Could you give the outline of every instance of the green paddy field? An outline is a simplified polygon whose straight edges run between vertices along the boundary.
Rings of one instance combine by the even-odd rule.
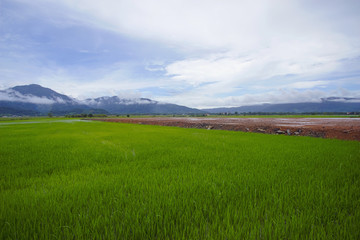
[[[250,133],[127,124],[104,122],[62,121],[57,119],[34,121],[1,121],[0,129],[0,239],[360,239],[360,142]]]

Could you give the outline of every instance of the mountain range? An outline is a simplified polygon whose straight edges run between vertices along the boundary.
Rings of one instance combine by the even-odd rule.
[[[82,101],[72,98],[36,84],[29,84],[31,85],[18,86],[4,90],[0,90],[0,115],[46,115],[50,113],[54,115],[87,114],[172,114],[200,114],[205,112],[200,110],[174,104],[164,103],[145,98],[141,98],[125,99],[114,96],[111,97],[107,96],[96,98],[90,98]]]
[[[17,86],[4,90],[0,90],[0,115],[16,115],[21,116],[25,115],[36,116],[46,115],[50,113],[54,115],[90,114],[194,114],[217,113],[243,113],[248,112],[271,113],[280,113],[285,112],[289,113],[322,112],[360,112],[360,98],[351,98],[333,97],[321,99],[321,102],[286,103],[280,104],[269,104],[255,105],[227,108],[197,109],[169,103],[164,103],[146,98],[134,98],[130,99],[113,96],[106,96],[95,98],[91,98],[81,101],[36,84]]]

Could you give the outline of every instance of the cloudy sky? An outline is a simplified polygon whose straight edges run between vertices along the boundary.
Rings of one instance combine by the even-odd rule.
[[[268,103],[318,101],[322,97],[336,96],[341,97],[360,97],[360,0],[154,0],[0,0],[0,90],[19,85],[36,83],[79,99],[109,95],[117,95],[121,97],[148,97],[156,100],[200,108]]]

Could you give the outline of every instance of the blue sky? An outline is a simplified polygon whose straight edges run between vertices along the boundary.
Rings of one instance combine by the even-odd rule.
[[[113,0],[0,0],[0,90],[17,85],[36,83],[80,99],[110,95],[125,97],[148,97],[156,100],[201,108],[270,103],[316,101],[328,96],[349,97],[360,97],[360,1],[346,0],[339,1],[281,0],[253,0],[249,1],[231,0],[139,0],[135,1]]]

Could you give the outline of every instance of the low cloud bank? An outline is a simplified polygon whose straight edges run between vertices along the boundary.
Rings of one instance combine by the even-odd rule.
[[[16,91],[12,90],[6,90],[4,91],[0,91],[0,101],[4,101],[21,102],[31,103],[38,104],[51,104],[58,103],[58,101],[50,99],[45,97],[39,97],[31,95],[24,95]],[[60,100],[59,102],[63,101],[62,99],[58,99]]]
[[[143,104],[155,104],[159,102],[155,101],[145,98],[123,98],[115,96],[111,97],[106,96],[104,97],[96,98],[92,98],[81,101],[81,103],[88,105],[96,106],[100,106],[104,104],[118,104],[124,105]]]

